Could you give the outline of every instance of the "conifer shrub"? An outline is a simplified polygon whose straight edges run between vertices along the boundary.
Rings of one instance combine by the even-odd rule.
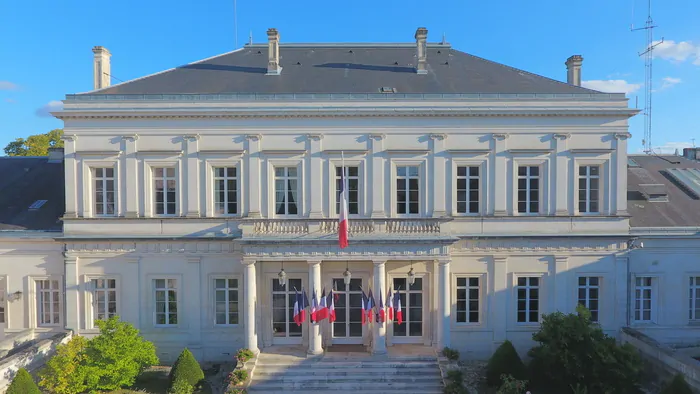
[[[501,387],[501,375],[508,375],[517,380],[522,380],[526,378],[526,370],[525,366],[513,345],[509,340],[506,340],[495,352],[487,363],[486,372],[486,376],[487,384],[491,387]]]
[[[17,372],[6,392],[6,394],[41,394],[41,392],[29,373],[26,369],[20,368]]]
[[[200,382],[204,379],[204,374],[200,365],[191,352],[186,347],[179,356],[172,368],[170,373],[171,385],[173,385],[180,380],[186,382],[196,388]]]
[[[661,392],[661,394],[692,394],[693,392],[689,385],[685,380],[683,374],[676,374],[674,377],[666,386]]]
[[[194,387],[190,384],[184,380],[176,380],[169,391],[169,394],[192,394],[194,391]]]

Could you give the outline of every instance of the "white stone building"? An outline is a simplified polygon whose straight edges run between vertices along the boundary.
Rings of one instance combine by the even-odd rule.
[[[103,47],[94,47],[95,91],[66,96],[63,110],[54,114],[65,122],[65,207],[60,234],[17,229],[0,233],[0,270],[7,293],[23,292],[4,302],[4,319],[10,333],[30,329],[49,332],[66,327],[86,336],[96,333],[93,320],[114,314],[135,324],[148,339],[155,342],[162,360],[173,360],[185,345],[201,360],[228,359],[239,348],[263,349],[276,345],[301,345],[314,355],[335,344],[363,344],[375,354],[405,343],[457,348],[468,357],[484,357],[507,338],[526,351],[543,313],[574,310],[580,300],[611,335],[634,321],[637,288],[628,281],[660,266],[649,288],[654,299],[654,319],[642,322],[669,337],[690,335],[687,308],[662,308],[665,302],[681,302],[688,290],[679,279],[693,267],[677,268],[672,262],[654,265],[654,259],[665,259],[664,237],[647,228],[631,235],[628,205],[628,119],[639,111],[629,108],[624,94],[605,94],[580,87],[582,57],[567,59],[567,84],[459,52],[446,43],[426,43],[427,30],[419,29],[412,44],[280,44],[278,31],[270,29],[266,44],[250,44],[239,50],[110,87],[110,53]],[[338,287],[337,322],[298,326],[292,320],[294,288],[319,291]],[[389,286],[400,291],[406,323],[361,325],[359,311],[360,288],[386,292]],[[347,249],[337,248],[337,184],[342,161],[349,170],[351,238]],[[694,249],[697,239],[685,238],[673,240]],[[646,248],[628,251],[641,240],[652,248],[653,257]],[[278,275],[283,268],[288,285],[279,286]],[[661,297],[668,285],[679,293]],[[349,286],[344,285],[344,271],[352,272]],[[60,200],[55,192],[44,200]]]

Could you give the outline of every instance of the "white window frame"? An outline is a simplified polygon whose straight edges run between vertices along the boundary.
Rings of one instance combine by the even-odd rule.
[[[210,275],[209,279],[210,287],[211,306],[210,311],[211,315],[212,326],[221,328],[230,327],[234,327],[242,325],[243,313],[243,306],[244,306],[242,290],[242,280],[241,276],[221,274],[216,274],[214,275]],[[228,287],[228,280],[237,280],[237,285],[236,290],[238,294],[238,323],[233,324],[229,323],[217,323],[216,319],[217,319],[216,305],[217,301],[216,294],[219,288],[216,287],[216,280],[221,280],[221,279],[225,280]],[[229,295],[227,290],[226,295],[227,300],[226,303],[226,320],[228,321],[229,317],[228,304],[230,302],[228,299]],[[231,288],[227,288],[229,291]]]
[[[153,214],[154,217],[169,217],[178,216],[179,210],[179,200],[181,199],[181,195],[179,195],[179,177],[175,166],[154,166],[151,168],[152,172],[152,178],[150,186],[152,194]],[[156,182],[161,181],[163,182],[163,213],[157,213],[157,207],[159,203],[156,199],[157,194],[156,189]],[[168,182],[173,181],[175,182],[175,201],[169,201],[168,196]],[[173,213],[168,213],[168,206],[174,203],[175,208]],[[163,171],[162,177],[157,176],[155,173],[158,169]],[[168,175],[168,170],[172,170],[172,176]]]
[[[599,323],[601,322],[602,312],[602,300],[603,282],[604,278],[600,275],[596,274],[581,273],[576,276],[576,305],[580,304],[579,292],[580,288],[585,290],[585,304],[581,304],[590,310],[589,306],[591,301],[590,294],[590,289],[598,289],[598,297],[596,301],[598,301],[597,315],[597,319],[592,321]],[[598,285],[590,285],[590,278],[598,278]],[[579,282],[581,278],[586,278],[586,282],[583,286]]]
[[[476,165],[477,166],[465,165],[457,165],[455,173],[455,182],[458,186],[460,179],[464,179],[466,182],[466,191],[465,212],[460,212],[458,211],[460,201],[458,199],[459,191],[459,187],[455,186],[455,203],[457,214],[464,216],[470,216],[479,215],[482,210],[481,206],[483,202],[481,198],[482,185],[482,166]],[[470,187],[471,180],[477,179],[477,196],[478,194],[477,208],[476,212],[470,212],[470,206],[472,202],[470,196],[472,191]],[[463,176],[459,176],[459,168],[466,168],[467,174]],[[476,168],[479,174],[475,177],[470,174],[472,168]]]
[[[569,200],[573,206],[573,212],[578,216],[597,216],[604,215],[610,211],[611,193],[611,188],[609,184],[610,176],[610,166],[609,153],[600,155],[596,154],[597,158],[588,158],[574,157],[572,170],[573,174],[572,178],[574,195]],[[580,212],[578,204],[579,201],[578,196],[579,168],[583,166],[600,166],[599,181],[599,210],[595,213]]]
[[[166,275],[154,275],[149,277],[149,283],[151,291],[152,307],[152,318],[153,326],[163,328],[180,327],[183,318],[182,307],[183,303],[182,302],[182,276]],[[157,324],[157,291],[164,290],[166,291],[166,324]],[[177,323],[169,324],[168,321],[169,308],[167,298],[167,292],[172,289],[176,291],[176,305],[177,309],[176,313]],[[156,288],[156,280],[165,280],[165,288]],[[175,280],[175,287],[169,287],[168,281]]]
[[[488,176],[489,162],[488,158],[472,158],[452,157],[451,172],[450,176],[451,182],[451,210],[453,216],[481,216],[489,212],[490,207],[488,197],[488,190],[491,186],[488,181]],[[466,167],[479,167],[479,211],[476,213],[459,213],[457,210],[457,181],[458,167]],[[482,156],[487,153],[477,153],[476,156]]]
[[[241,206],[240,208],[241,176],[237,166],[214,166],[212,169],[212,192],[213,196],[212,203],[213,204],[212,209],[215,216],[224,217],[231,217],[240,216]],[[232,202],[236,203],[236,213],[231,213],[227,212],[223,213],[217,213],[217,204],[216,200],[217,196],[217,192],[216,188],[218,180],[224,180],[225,190],[225,200],[223,203],[227,210],[228,204]],[[235,180],[235,185],[236,201],[228,201],[228,194],[230,191],[228,188],[228,180]],[[229,168],[235,170],[236,175],[233,177],[229,177],[227,173]],[[219,177],[216,173],[218,169],[224,169],[225,173],[223,177]]]
[[[533,272],[533,273],[513,273],[512,289],[513,289],[512,293],[514,308],[513,320],[516,326],[539,326],[541,322],[543,313],[545,313],[545,306],[546,296],[544,288],[545,286],[546,274]],[[538,316],[537,321],[533,322],[532,321],[520,322],[518,320],[518,289],[522,288],[529,289],[538,288]],[[538,286],[530,286],[528,282],[525,286],[518,286],[518,278],[538,278]],[[529,321],[529,315],[530,311],[529,304],[529,292],[527,292],[526,307],[526,317]]]
[[[391,163],[390,183],[391,197],[391,211],[393,217],[402,218],[412,218],[425,217],[427,214],[427,184],[426,180],[427,174],[427,159],[400,159],[392,158]],[[418,167],[419,202],[418,214],[399,214],[397,207],[397,181],[398,167]]]
[[[643,274],[635,274],[632,278],[631,299],[632,303],[630,312],[632,315],[630,320],[636,324],[658,324],[659,291],[658,293],[660,279],[657,275]],[[638,289],[642,290],[649,289],[651,294],[650,299],[650,320],[643,320],[643,298],[639,299],[640,303],[640,319],[636,318],[638,308],[636,306],[638,300],[636,293]],[[650,278],[652,283],[648,286],[643,285],[639,287],[637,284],[637,279],[643,279],[646,278]]]
[[[543,201],[542,200],[543,192],[542,188],[543,182],[542,166],[530,164],[519,164],[516,168],[515,176],[516,180],[516,185],[514,191],[516,196],[515,199],[516,199],[514,208],[517,215],[527,216],[538,215],[542,212]],[[538,189],[536,190],[538,195],[537,206],[537,212],[530,211],[530,206],[533,201],[530,200],[531,188],[531,180],[538,180]],[[526,187],[526,197],[525,202],[526,212],[519,212],[519,205],[521,202],[519,199],[519,194],[520,190],[519,185],[519,181],[525,179]],[[519,173],[520,168],[526,168],[526,175],[520,175]],[[533,168],[537,168],[537,176],[531,174]]]
[[[358,213],[356,214],[348,212],[350,217],[360,217],[365,216],[365,192],[364,181],[366,178],[364,172],[364,166],[362,162],[355,160],[345,160],[345,167],[358,167],[358,174],[356,178],[358,182]],[[342,166],[342,162],[338,160],[332,160],[330,167],[330,172],[331,176],[330,183],[330,188],[331,192],[329,201],[331,206],[330,210],[334,215],[336,217],[340,215],[337,209],[338,191],[336,183],[339,178],[336,175],[336,170]],[[348,174],[348,180],[352,178]]]
[[[64,324],[63,319],[64,319],[63,312],[63,282],[61,277],[53,276],[49,276],[47,277],[31,277],[31,283],[33,291],[33,300],[34,308],[33,312],[36,324],[36,327],[40,328],[47,327],[59,327]],[[48,323],[42,321],[42,310],[41,308],[43,293],[53,293],[58,292],[58,321],[52,321]],[[57,289],[51,289],[47,292],[41,291],[39,289],[39,282],[43,281],[57,281]],[[51,317],[56,312],[51,309]],[[53,299],[50,304],[53,305]]]
[[[244,217],[246,197],[243,192],[244,190],[243,184],[245,171],[244,161],[240,158],[241,153],[232,152],[231,154],[222,153],[217,154],[209,153],[209,155],[222,156],[215,158],[204,158],[206,175],[205,186],[206,203],[205,210],[207,217]],[[238,199],[238,214],[228,214],[224,215],[216,214],[215,209],[214,182],[215,168],[220,168],[222,167],[234,167],[237,169],[238,181],[238,191],[237,195]],[[208,153],[200,151],[200,157]],[[259,179],[254,182],[260,182]]]
[[[693,296],[696,295],[698,290],[700,290],[700,273],[688,273],[686,282],[689,285],[688,290],[689,296],[688,300],[689,302],[688,306],[689,314],[688,319],[690,323],[695,324],[700,324],[700,313],[696,314],[695,311],[700,309],[700,297]]]
[[[487,273],[452,273],[451,284],[452,282],[452,302],[451,315],[455,317],[451,319],[451,325],[456,329],[466,329],[486,326],[486,321],[487,315],[485,306],[487,305],[488,286]],[[467,278],[467,322],[457,322],[457,290],[462,287],[457,287],[457,281],[461,278]],[[469,282],[470,278],[475,278],[479,280],[478,291],[479,296],[478,305],[478,322],[469,322]]]
[[[602,166],[596,165],[584,164],[576,167],[577,178],[575,191],[576,195],[576,205],[581,215],[599,215],[601,210],[601,189],[603,185],[601,184]],[[593,200],[594,194],[591,188],[591,184],[594,179],[598,181],[598,189],[595,195],[598,204],[597,211],[591,211],[591,204]],[[586,185],[584,189],[580,189],[580,180],[586,180]],[[598,168],[598,175],[591,175],[591,168]],[[584,191],[586,195],[583,201],[580,198],[580,191]],[[584,203],[586,207],[583,213],[580,209],[580,203]],[[586,174],[581,176],[580,170],[586,168]]]
[[[525,158],[516,156],[512,158],[511,169],[512,178],[511,181],[512,186],[511,207],[512,216],[533,216],[544,215],[549,211],[551,204],[548,198],[549,194],[550,176],[549,177],[550,163],[548,158],[539,157]],[[518,212],[518,170],[520,166],[535,166],[539,167],[539,211],[534,213],[522,213]],[[543,154],[535,153],[535,155],[541,156]]]
[[[109,217],[116,216],[118,209],[117,198],[118,194],[117,185],[117,175],[115,167],[91,167],[92,173],[92,184],[93,188],[92,195],[92,201],[93,203],[91,208],[94,208],[94,217]],[[113,195],[113,214],[106,213],[98,214],[97,209],[98,204],[102,206],[102,211],[107,213],[108,202],[105,193],[110,192],[106,187],[106,183],[111,179],[113,186],[111,192]],[[98,181],[102,184],[103,200],[101,204],[97,201],[97,194],[98,190],[95,185]],[[107,177],[106,172],[111,169],[113,172],[113,177]],[[102,170],[103,175],[98,178],[97,171]]]
[[[156,159],[150,158],[142,160],[144,164],[143,203],[146,217],[178,217],[182,216],[182,209],[183,189],[182,174],[183,174],[181,161],[178,154],[170,152],[162,154],[165,157]],[[176,191],[175,214],[171,215],[156,215],[155,211],[155,183],[154,172],[155,168],[175,168]],[[150,157],[155,155],[148,152],[142,153]]]
[[[272,211],[275,218],[297,218],[303,216],[302,203],[303,196],[302,191],[304,188],[302,184],[303,175],[300,170],[300,166],[296,165],[287,165],[279,164],[281,165],[274,164],[272,170],[272,182],[271,197]],[[282,178],[285,182],[285,214],[278,214],[276,208],[276,195],[277,191],[276,186],[276,182],[278,178],[275,171],[280,168],[285,168],[285,174]],[[289,180],[296,180],[297,186],[296,201],[295,201],[297,213],[293,214],[288,213],[289,211],[289,203],[287,193],[291,191],[287,189]],[[297,172],[296,177],[290,177],[288,174],[288,168],[295,168]]]
[[[119,217],[123,211],[120,184],[121,179],[120,175],[121,163],[118,157],[121,152],[97,152],[93,153],[79,152],[75,154],[79,159],[77,178],[80,180],[78,193],[78,196],[82,195],[78,202],[78,212],[82,212],[83,217]],[[112,215],[97,215],[94,211],[95,200],[94,175],[94,168],[113,168],[114,172],[114,193],[115,213]]]
[[[93,280],[115,280],[115,286],[114,290],[115,292],[116,310],[115,315],[120,316],[121,308],[121,302],[120,298],[121,294],[120,287],[120,275],[85,275],[84,280],[85,286],[87,290],[85,293],[85,305],[90,306],[86,311],[86,318],[85,327],[88,329],[95,329],[96,327],[94,323],[97,318],[97,312],[96,307],[97,299],[96,292],[103,289],[98,289],[94,287]]]

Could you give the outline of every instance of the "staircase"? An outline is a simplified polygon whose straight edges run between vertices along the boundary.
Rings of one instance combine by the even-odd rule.
[[[406,358],[376,357],[366,355],[358,357],[323,357],[307,358],[303,355],[261,353],[258,358],[248,390],[249,393],[270,393],[307,392],[315,394],[359,392],[363,394],[398,393],[406,394],[415,393],[442,393],[443,387],[440,371],[436,357],[423,356]]]

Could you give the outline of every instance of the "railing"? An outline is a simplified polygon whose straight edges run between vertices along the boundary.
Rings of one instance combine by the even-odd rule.
[[[247,223],[247,231],[243,230],[243,236],[323,236],[337,233],[339,224],[337,219],[256,219]],[[406,236],[419,235],[441,235],[441,224],[444,220],[430,218],[422,219],[349,219],[349,232],[351,236],[392,235],[402,235]]]
[[[253,233],[257,235],[302,235],[310,233],[307,221],[271,219],[266,220],[256,220],[253,225]]]

